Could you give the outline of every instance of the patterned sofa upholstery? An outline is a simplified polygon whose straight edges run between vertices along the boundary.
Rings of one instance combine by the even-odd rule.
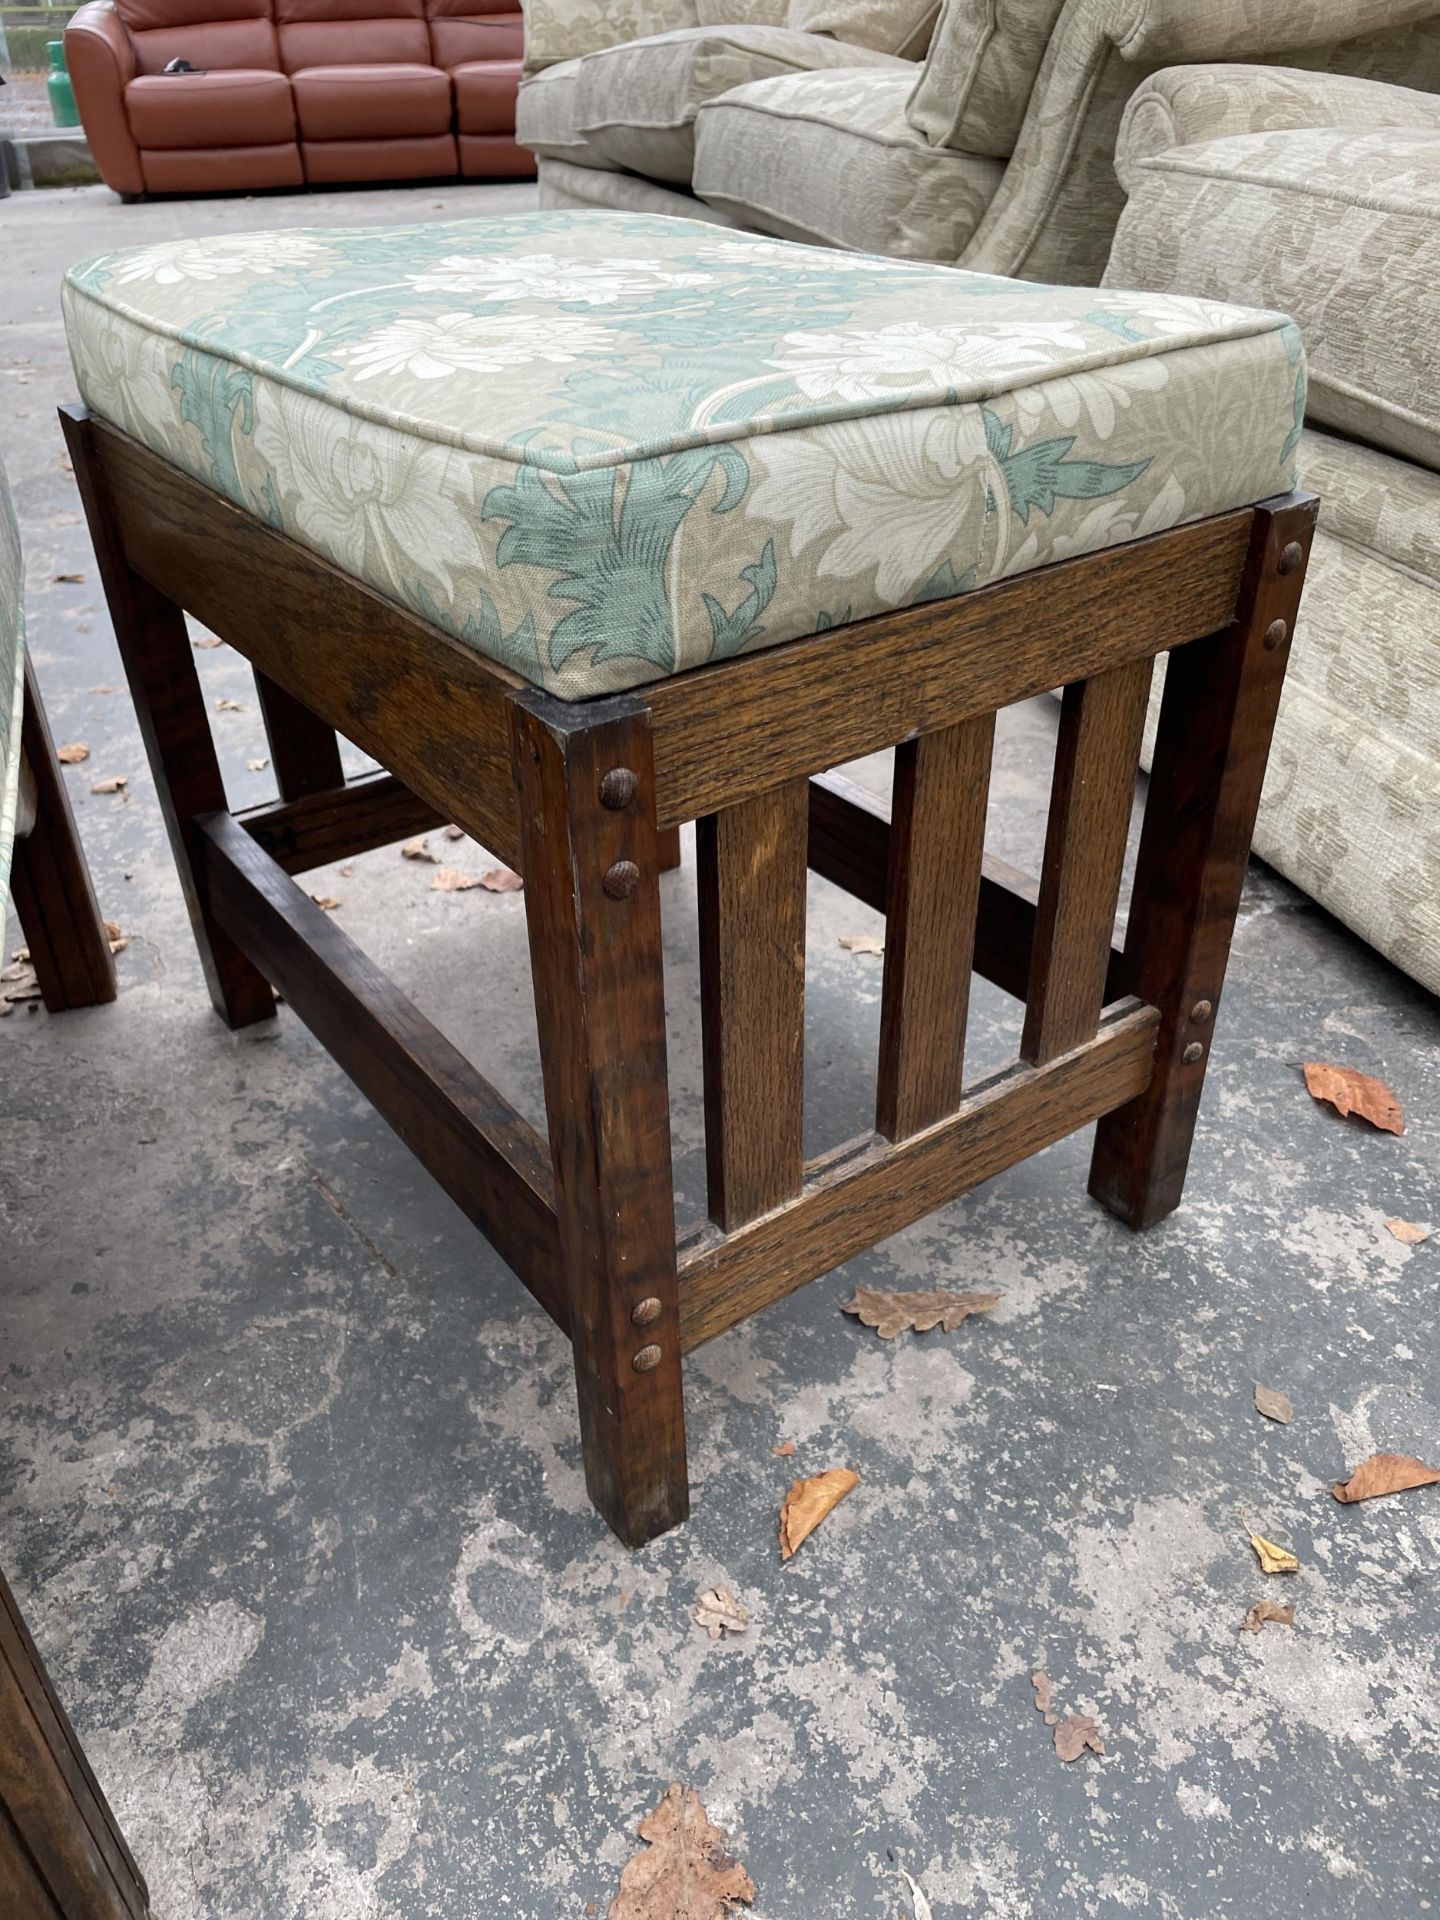
[[[23,569],[18,529],[4,468],[0,464],[0,920],[8,887],[12,847],[17,819],[23,689]]]
[[[1174,65],[1233,60],[1352,74],[1440,92],[1440,0],[1000,0],[784,0],[527,0],[526,78],[518,107],[518,139],[538,156],[542,204],[676,212],[791,238],[1047,281],[1097,283],[1124,200],[1112,160],[1125,105],[1147,76]]]
[[[1261,855],[1432,991],[1440,992],[1440,400],[1435,342],[1440,338],[1440,100],[1429,94],[1336,77],[1222,66],[1157,74],[1131,101],[1117,159],[1129,197],[1105,280],[1108,286],[1194,294],[1286,310],[1300,320],[1311,359],[1307,425],[1298,442],[1301,476],[1324,500],[1305,610],[1292,659],[1255,843]]]

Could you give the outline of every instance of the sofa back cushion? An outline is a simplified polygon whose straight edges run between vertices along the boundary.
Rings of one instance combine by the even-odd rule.
[[[1046,49],[1066,0],[945,0],[909,109],[909,121],[933,144],[1001,158],[1012,155]]]
[[[940,8],[939,0],[790,0],[787,24],[797,30],[825,34],[849,44],[916,60],[923,57],[930,42]]]
[[[472,62],[517,60],[523,56],[524,24],[515,0],[443,0],[424,0],[434,64],[447,70]]]
[[[793,0],[697,0],[698,25],[709,27],[720,27],[740,25],[762,25],[783,26],[791,24],[789,16]]]
[[[273,0],[281,65],[287,73],[317,66],[389,63],[430,65],[432,56],[423,0]]]
[[[140,74],[159,74],[172,59],[183,58],[196,68],[214,71],[233,69],[278,69],[279,61],[270,0],[116,0],[117,11],[131,35]]]

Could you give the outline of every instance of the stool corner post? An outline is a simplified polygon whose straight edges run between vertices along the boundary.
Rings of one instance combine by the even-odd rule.
[[[526,692],[510,703],[521,858],[560,1240],[568,1297],[587,1485],[595,1506],[627,1546],[640,1546],[686,1518],[688,1501],[672,1180],[654,770],[648,711],[637,699],[570,704]]]

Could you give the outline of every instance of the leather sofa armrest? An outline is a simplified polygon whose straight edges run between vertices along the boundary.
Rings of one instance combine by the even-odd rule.
[[[700,25],[697,0],[608,0],[604,7],[577,4],[577,0],[521,0],[525,21],[525,74],[535,74],[543,69],[613,45]]]
[[[1128,103],[1117,148],[1116,169],[1128,194],[1142,164],[1161,153],[1202,142],[1277,130],[1339,128],[1374,131],[1389,128],[1440,131],[1440,96],[1344,74],[1230,64],[1166,68],[1144,81]]]
[[[65,56],[91,153],[107,185],[116,193],[135,194],[145,191],[139,152],[131,133],[125,109],[124,91],[139,69],[134,44],[111,0],[87,0],[67,25],[64,35]]]

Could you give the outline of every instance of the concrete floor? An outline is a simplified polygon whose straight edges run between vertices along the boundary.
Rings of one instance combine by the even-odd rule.
[[[104,906],[127,930],[117,1006],[55,1020],[22,1010],[1,1023],[0,1555],[167,1920],[571,1920],[608,1907],[638,1819],[675,1778],[695,1786],[757,1881],[759,1920],[900,1920],[913,1874],[935,1919],[1424,1915],[1440,1901],[1439,1488],[1343,1509],[1326,1484],[1375,1447],[1440,1457],[1439,1238],[1411,1250],[1384,1231],[1387,1215],[1440,1224],[1440,1009],[1291,888],[1262,870],[1251,877],[1185,1208],[1137,1239],[1087,1201],[1082,1137],[1035,1159],[705,1348],[687,1369],[695,1510],[688,1526],[632,1557],[593,1518],[581,1483],[567,1348],[521,1289],[285,1010],[273,1032],[231,1038],[209,1013],[52,411],[71,392],[55,299],[61,266],[102,246],[269,223],[378,222],[527,205],[528,189],[449,188],[120,209],[102,190],[24,196],[0,207],[0,431],[28,540],[34,652],[57,734],[92,746],[71,786]],[[495,1081],[539,1115],[521,900],[429,892],[429,872],[384,851],[311,883]],[[879,963],[838,948],[876,919],[819,882],[811,894],[809,1116],[817,1146],[864,1127],[877,1026]],[[692,862],[665,882],[680,1212],[691,1215],[702,1183]],[[1034,864],[1055,722],[1044,703],[1005,717],[991,823],[995,850]],[[855,1284],[995,1287],[1002,1307],[956,1332],[882,1343],[837,1310]],[[1298,1063],[1319,1056],[1384,1075],[1410,1117],[1403,1140],[1344,1123],[1306,1097]],[[263,732],[241,660],[200,653],[207,689],[242,703],[215,720],[236,803],[266,797]],[[777,1509],[790,1477],[847,1461],[862,1485],[787,1566],[777,1557]],[[1249,1527],[1297,1549],[1296,1627],[1237,1632],[1248,1606],[1281,1586],[1258,1575]],[[1030,1696],[1038,1663],[1065,1707],[1099,1717],[1108,1755],[1061,1766]],[[695,1594],[720,1582],[751,1608],[748,1636],[713,1644],[689,1620]],[[986,990],[974,1011],[977,1065],[1014,1045],[1014,1008]],[[1284,1389],[1298,1411],[1285,1429],[1252,1411],[1254,1382]],[[92,778],[128,772],[126,798],[92,798]]]

